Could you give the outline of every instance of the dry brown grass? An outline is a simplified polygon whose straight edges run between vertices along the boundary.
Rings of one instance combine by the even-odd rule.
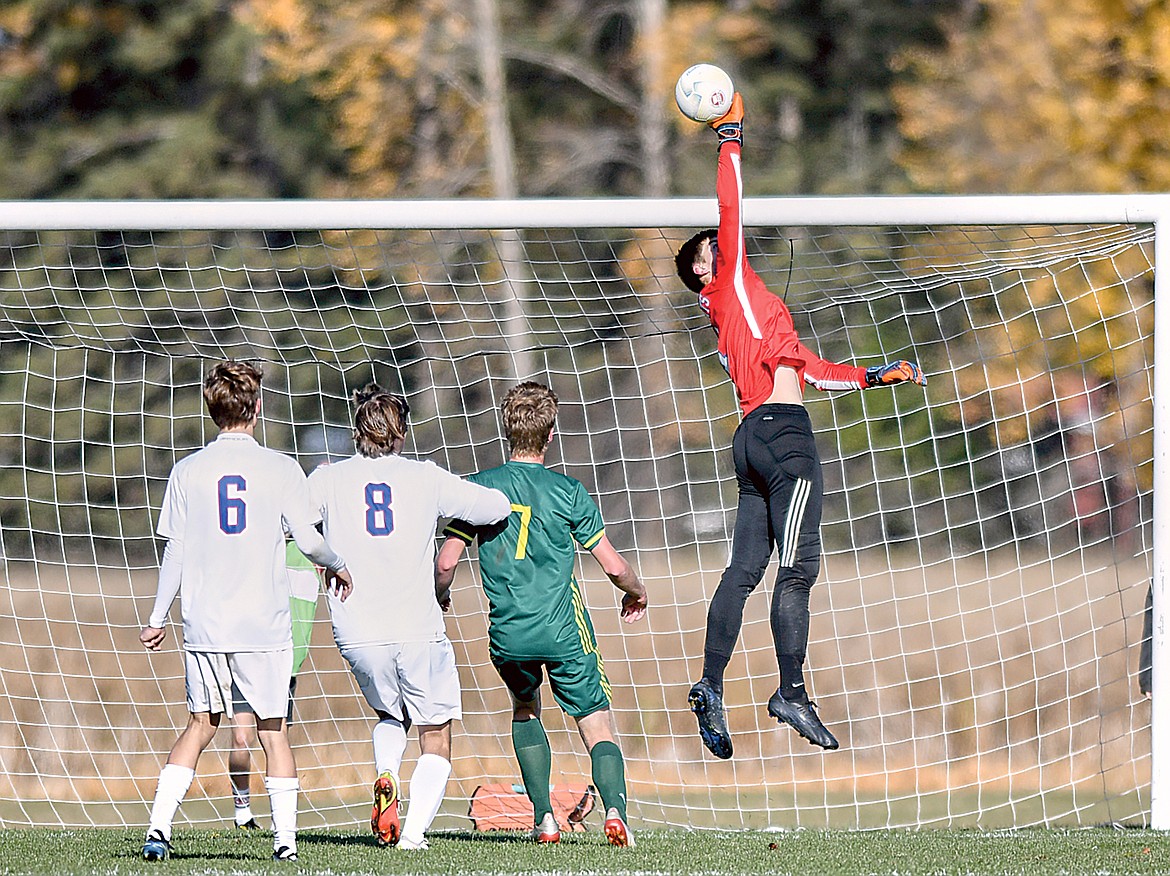
[[[636,809],[645,820],[690,823],[904,823],[925,820],[921,800],[969,800],[961,807],[1032,806],[1041,821],[1069,819],[1088,806],[1113,821],[1138,818],[1149,776],[1149,708],[1134,684],[1148,566],[1140,559],[1116,564],[1107,555],[1075,554],[1051,562],[1003,553],[927,564],[876,555],[830,557],[814,592],[810,679],[825,720],[842,741],[841,751],[822,754],[767,718],[762,708],[777,683],[766,614],[767,584],[748,600],[741,646],[729,668],[726,697],[736,748],[735,760],[720,763],[704,753],[685,705],[686,691],[700,669],[707,599],[718,581],[723,555],[691,552],[636,557],[652,597],[651,615],[638,627],[618,624],[615,592],[587,558],[582,582],[615,690],[615,709]],[[181,666],[173,637],[162,654],[144,653],[136,636],[154,595],[154,572],[45,566],[14,568],[0,592],[0,803],[0,824],[142,822],[159,766],[185,719]],[[310,658],[300,681],[294,729],[310,823],[354,820],[371,776],[370,716],[335,648],[322,603]],[[485,603],[467,568],[462,568],[448,629],[460,661],[465,717],[456,734],[453,797],[466,796],[482,781],[519,781],[510,743],[507,695],[486,658]],[[588,778],[588,758],[558,709],[548,708],[546,716],[559,781]],[[229,738],[223,732],[202,764],[192,798],[226,796],[222,757]]]

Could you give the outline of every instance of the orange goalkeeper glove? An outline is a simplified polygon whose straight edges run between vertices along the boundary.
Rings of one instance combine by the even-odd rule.
[[[920,368],[916,363],[906,360],[900,360],[881,366],[872,366],[866,369],[866,387],[886,386],[904,382],[913,382],[924,387],[927,383],[927,378]]]
[[[708,122],[709,126],[716,131],[719,141],[719,146],[726,142],[736,142],[742,146],[743,140],[742,132],[744,115],[744,104],[741,96],[737,91],[733,97],[729,111],[718,118]]]

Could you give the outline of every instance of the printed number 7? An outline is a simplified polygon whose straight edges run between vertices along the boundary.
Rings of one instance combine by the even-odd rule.
[[[514,512],[519,512],[521,516],[520,523],[520,530],[515,557],[516,560],[521,560],[526,558],[526,550],[532,513],[532,507],[527,505],[512,504],[510,509]]]

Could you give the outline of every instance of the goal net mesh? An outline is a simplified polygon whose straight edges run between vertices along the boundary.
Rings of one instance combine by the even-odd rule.
[[[549,466],[581,480],[600,504],[610,539],[642,574],[652,607],[643,623],[618,623],[618,596],[591,557],[581,555],[579,577],[611,682],[635,826],[742,827],[1005,826],[1149,822],[1150,709],[1139,682],[1143,611],[1151,575],[1153,226],[751,228],[747,245],[755,269],[790,306],[803,340],[826,359],[869,365],[907,357],[922,363],[930,385],[806,396],[825,470],[822,573],[812,592],[808,677],[823,720],[842,742],[836,753],[814,749],[764,711],[778,680],[767,615],[776,561],[750,599],[724,691],[736,757],[718,762],[702,748],[685,694],[700,673],[707,605],[728,558],[737,498],[730,445],[740,413],[704,314],[674,275],[673,251],[694,229],[555,228],[523,231],[4,232],[0,246],[0,826],[145,825],[160,766],[187,718],[177,627],[161,653],[147,654],[137,640],[152,605],[162,544],[153,535],[169,469],[215,435],[199,390],[209,364],[228,357],[262,361],[265,373],[261,443],[293,455],[305,470],[352,453],[350,393],[372,379],[409,397],[413,425],[405,452],[464,475],[505,461],[497,404],[518,378],[548,382],[561,400]],[[334,645],[323,598],[296,693],[291,738],[300,764],[302,825],[360,826],[368,816],[373,718]],[[487,659],[485,609],[473,553],[460,565],[447,627],[459,660],[465,719],[455,727],[452,785],[436,828],[467,828],[467,800],[479,784],[520,782],[511,746],[509,697]],[[202,759],[178,821],[213,827],[231,820],[225,728]],[[571,723],[545,698],[555,784],[589,782],[589,760]],[[263,818],[268,802],[254,777],[255,806]],[[418,746],[412,741],[403,768],[407,781]]]

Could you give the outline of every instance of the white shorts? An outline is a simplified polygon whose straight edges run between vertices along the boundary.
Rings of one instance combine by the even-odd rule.
[[[185,651],[187,701],[189,712],[234,715],[233,691],[246,703],[259,720],[286,717],[289,703],[289,685],[292,674],[293,648],[276,651],[225,653]]]
[[[401,720],[409,719],[418,725],[441,725],[448,721],[461,719],[461,693],[454,652],[450,641],[445,638],[436,642],[373,645],[340,648],[341,654],[347,660],[367,702],[376,711],[386,713]]]
[[[232,689],[233,709],[236,715],[243,713],[255,714],[253,708],[244,698],[242,693],[234,683]],[[287,722],[291,726],[293,722],[293,710],[297,681],[297,677],[293,676],[290,681],[289,692],[288,711],[286,715]]]

